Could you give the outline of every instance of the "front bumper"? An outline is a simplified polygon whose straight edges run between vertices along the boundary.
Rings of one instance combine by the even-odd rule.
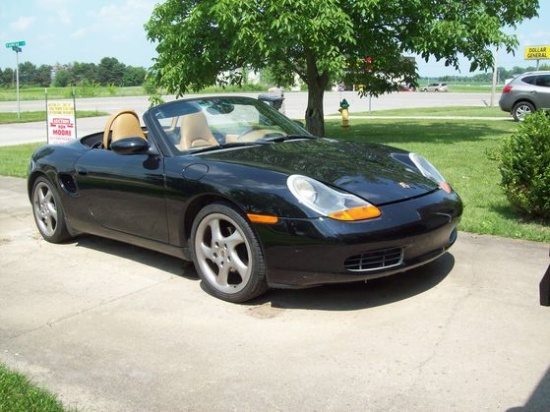
[[[259,226],[255,228],[262,239],[268,271],[267,278],[270,286],[298,288],[333,283],[343,283],[367,280],[399,273],[427,263],[442,255],[456,241],[456,227],[462,213],[462,203],[456,194],[447,195],[440,190],[423,197],[382,207],[382,217],[373,220],[357,222],[339,222],[328,218],[308,219],[287,219],[275,226]]]

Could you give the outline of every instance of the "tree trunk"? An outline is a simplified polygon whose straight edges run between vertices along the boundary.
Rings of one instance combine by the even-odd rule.
[[[308,103],[305,115],[306,125],[307,130],[314,135],[324,137],[325,133],[323,100],[324,96],[324,86],[319,85],[317,81],[313,81],[308,84]]]
[[[308,103],[305,115],[306,125],[307,130],[314,135],[324,137],[325,133],[324,120],[324,114],[323,101],[325,88],[327,85],[329,79],[327,74],[325,73],[320,74],[317,67],[317,61],[315,55],[310,51],[306,49],[306,72],[307,70],[306,83],[308,86]]]

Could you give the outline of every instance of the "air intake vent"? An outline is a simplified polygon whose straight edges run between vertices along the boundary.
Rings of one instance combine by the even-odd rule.
[[[362,272],[382,270],[400,265],[403,260],[403,248],[392,248],[390,249],[384,249],[366,252],[360,255],[353,256],[347,259],[344,263],[346,270],[354,272]]]
[[[72,176],[68,174],[60,174],[59,176],[60,184],[64,191],[71,195],[72,195],[76,194],[77,190],[76,184]]]

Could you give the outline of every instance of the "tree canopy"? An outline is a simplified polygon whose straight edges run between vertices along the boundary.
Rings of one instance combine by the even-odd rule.
[[[142,67],[127,66],[112,57],[104,57],[98,65],[94,63],[89,63],[75,62],[71,64],[44,65],[37,67],[32,63],[28,61],[23,62],[19,64],[19,70],[20,84],[23,86],[36,86],[47,87],[51,85],[63,87],[70,85],[79,85],[86,81],[89,84],[125,86],[139,86],[143,84],[146,74],[146,69]],[[10,67],[0,71],[0,87],[9,87],[14,85],[15,81],[15,70]],[[52,79],[52,72],[55,73]]]
[[[354,84],[364,85],[363,92],[374,95],[396,90],[399,82],[416,84],[417,72],[416,62],[403,56],[413,54],[427,60],[432,57],[458,69],[460,55],[471,62],[470,70],[490,68],[493,64],[492,47],[497,46],[510,52],[518,44],[515,36],[504,31],[504,27],[514,27],[521,20],[537,16],[538,0],[238,0],[167,0],[156,6],[145,28],[149,39],[157,42],[158,55],[152,68],[153,73],[160,84],[176,95],[199,90],[222,80],[238,83],[242,80],[239,69],[261,69],[267,67],[280,79],[287,79],[295,74],[308,86],[308,105],[305,115],[307,129],[318,135],[324,135],[323,94],[330,83],[342,79]]]

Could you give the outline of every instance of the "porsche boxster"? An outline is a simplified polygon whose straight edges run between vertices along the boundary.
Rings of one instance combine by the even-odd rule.
[[[63,145],[44,145],[32,155],[28,173],[28,191],[36,224],[44,240],[55,243],[64,242],[81,234],[90,234],[110,238],[192,261],[207,291],[216,297],[232,302],[243,302],[259,296],[270,287],[298,288],[341,282],[356,282],[398,273],[427,263],[444,254],[457,238],[456,226],[464,209],[459,196],[432,164],[421,155],[382,145],[346,142],[336,139],[315,137],[263,101],[238,96],[214,96],[173,101],[150,108],[143,115],[143,127],[135,111],[123,110],[111,115],[104,130]]]

